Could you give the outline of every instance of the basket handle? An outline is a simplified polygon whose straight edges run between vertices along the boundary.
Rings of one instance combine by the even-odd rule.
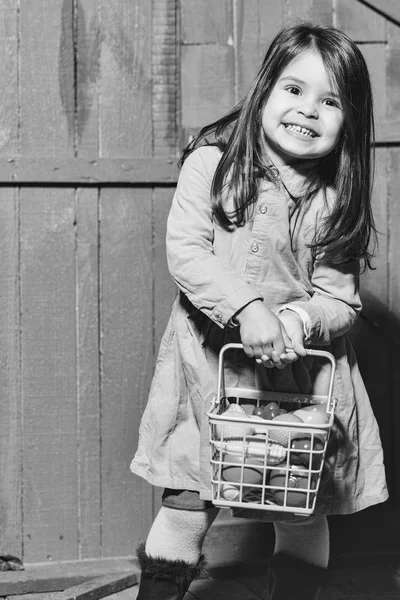
[[[219,355],[218,378],[216,403],[218,406],[225,395],[224,359],[225,352],[232,349],[243,349],[243,344],[239,343],[228,343],[221,348]],[[329,352],[321,350],[307,349],[306,351],[307,355],[324,357],[331,363],[331,371],[327,395],[329,408],[331,405],[335,371],[336,369],[336,361],[333,355]]]

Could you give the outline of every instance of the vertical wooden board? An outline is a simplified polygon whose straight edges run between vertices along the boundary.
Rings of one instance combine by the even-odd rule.
[[[25,561],[29,563],[77,559],[77,531],[76,408],[75,269],[74,190],[43,188],[21,189],[21,336],[23,435],[23,503]]]
[[[16,189],[4,188],[0,190],[0,245],[1,251],[0,272],[0,349],[1,364],[0,377],[1,410],[0,429],[0,521],[1,525],[0,546],[0,554],[13,554],[22,558],[22,524],[21,501],[22,486],[21,471],[21,417],[19,341],[19,242],[18,219],[18,193]]]
[[[397,25],[387,22],[388,44],[386,50],[386,74],[387,96],[387,114],[389,119],[392,118],[398,120],[400,112],[400,29]]]
[[[177,38],[178,34],[178,24],[176,0],[153,0],[153,15],[152,28],[153,48],[152,57],[153,91],[152,107],[153,123],[153,156],[176,154],[178,145],[178,54],[179,42]]]
[[[386,45],[377,43],[373,44],[364,44],[360,45],[360,48],[367,64],[370,76],[373,94],[374,108],[375,117],[378,119],[384,117],[387,111],[386,104],[387,100],[386,73]]]
[[[196,129],[216,120],[232,108],[234,101],[233,52],[230,46],[204,45],[194,45],[192,46],[183,46],[181,50],[181,101],[182,127],[184,131],[184,146],[187,142],[188,134],[191,129]]]
[[[199,6],[198,0],[180,0],[181,27],[181,43],[186,44],[207,44],[216,43],[224,45],[232,38],[233,32],[232,7],[232,0],[202,0],[201,6]]]
[[[283,5],[272,0],[239,0],[235,4],[236,10],[235,21],[236,25],[235,38],[236,42],[237,100],[243,97],[248,91],[253,80],[258,72],[267,49],[273,38],[282,26],[283,16]]]
[[[78,156],[97,157],[99,152],[99,133],[98,129],[99,109],[98,103],[99,83],[101,74],[100,69],[101,36],[100,23],[99,0],[77,0],[76,4],[74,25],[76,40],[76,139]]]
[[[146,157],[152,155],[152,120],[151,109],[152,105],[151,60],[152,43],[151,34],[151,15],[152,3],[147,0],[118,0],[114,2],[99,0],[101,4],[101,36],[102,42],[100,96],[100,151],[102,157]]]
[[[376,12],[363,4],[358,0],[336,0],[336,26],[350,37],[357,42],[386,42],[386,20]]]
[[[94,188],[82,188],[77,192],[77,213],[76,278],[77,300],[77,452],[78,500],[79,559],[101,557],[101,477],[100,466],[101,456],[100,439],[99,330],[98,234],[98,190]]]
[[[20,66],[21,70],[20,93],[21,99],[20,116],[22,154],[39,156],[70,156],[74,154],[75,116],[73,17],[73,3],[69,0],[32,0],[20,3]]]
[[[391,473],[394,492],[394,500],[398,506],[400,498],[400,438],[398,434],[400,423],[400,410],[398,401],[400,394],[400,371],[398,366],[400,359],[400,255],[399,237],[400,207],[398,200],[400,189],[400,148],[391,148],[387,150],[389,155],[388,166],[388,177],[389,229],[388,233],[389,241],[389,305],[390,313],[393,317],[390,322],[390,333],[392,337],[391,352],[391,359],[392,409],[391,413],[392,421],[394,468]]]
[[[332,0],[287,0],[285,8],[286,18],[294,20],[299,20],[297,19],[308,21],[320,25],[332,25]]]
[[[0,80],[2,83],[2,91],[0,99],[0,156],[5,155],[15,155],[19,152],[18,135],[18,46],[17,13],[18,8],[16,0],[0,0],[0,12],[1,16],[0,25]]]
[[[177,288],[171,277],[168,268],[165,243],[166,233],[166,223],[172,200],[174,189],[170,188],[156,188],[154,191],[154,348],[156,357],[162,336],[167,324],[171,310],[172,305],[177,293]]]
[[[268,48],[273,39],[281,28],[285,25],[285,8],[286,4],[283,2],[274,2],[274,0],[259,0],[259,26],[260,48],[260,59],[263,59]]]
[[[146,402],[153,368],[152,247],[151,214],[151,190],[118,188],[120,189],[103,189],[101,195],[100,229],[101,309],[101,344],[102,366],[101,402],[102,470],[102,540],[103,556],[131,555],[139,541],[145,538],[152,519],[152,496],[150,486],[130,472],[129,466],[137,447],[139,422]]]

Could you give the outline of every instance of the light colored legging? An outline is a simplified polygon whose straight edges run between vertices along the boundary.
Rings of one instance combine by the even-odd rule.
[[[218,509],[213,508],[202,511],[195,511],[179,510],[163,506],[154,521],[146,542],[146,552],[151,556],[157,556],[171,560],[181,560],[195,564],[199,559],[205,536],[218,513]],[[329,530],[326,516],[312,516],[307,518],[300,518],[294,521],[274,523],[276,539],[275,544],[275,553],[284,552],[318,566],[326,567],[329,559]]]

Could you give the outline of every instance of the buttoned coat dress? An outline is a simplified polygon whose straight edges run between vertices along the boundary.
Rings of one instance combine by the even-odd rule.
[[[170,273],[179,289],[164,336],[161,342],[148,402],[141,421],[138,447],[130,469],[155,486],[199,491],[202,499],[211,499],[210,470],[206,413],[216,392],[219,349],[226,343],[240,341],[238,328],[232,327],[232,316],[250,302],[260,298],[275,313],[285,305],[301,314],[305,326],[307,345],[332,352],[337,362],[333,393],[337,400],[336,415],[342,438],[337,444],[335,469],[320,490],[316,513],[351,513],[386,500],[388,496],[379,430],[357,364],[353,349],[346,335],[360,312],[358,263],[335,264],[329,253],[312,254],[309,246],[334,200],[334,192],[318,192],[307,206],[297,215],[295,228],[291,219],[296,199],[305,188],[307,168],[287,166],[274,171],[276,176],[272,181],[262,180],[252,214],[245,224],[227,231],[214,220],[210,192],[214,174],[221,156],[220,149],[207,145],[191,153],[182,167],[167,224],[167,254]],[[309,393],[326,393],[329,370],[314,357],[309,356],[281,369],[265,369],[238,349],[227,356],[225,380],[229,386],[254,386],[264,389]],[[226,211],[233,210],[229,196],[226,200]]]

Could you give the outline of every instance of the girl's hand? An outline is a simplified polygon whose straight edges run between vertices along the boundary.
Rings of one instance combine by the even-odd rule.
[[[281,321],[261,300],[256,300],[244,307],[235,317],[240,326],[240,336],[245,352],[249,357],[253,357],[259,362],[270,368],[274,367],[283,368],[290,362],[297,360],[297,354],[286,350],[292,348],[292,342]]]
[[[296,359],[299,355],[303,357],[307,355],[304,345],[304,337],[305,339],[303,323],[301,317],[296,312],[289,310],[285,310],[280,313],[278,317],[285,329],[290,340],[288,348],[291,348],[296,355]]]

